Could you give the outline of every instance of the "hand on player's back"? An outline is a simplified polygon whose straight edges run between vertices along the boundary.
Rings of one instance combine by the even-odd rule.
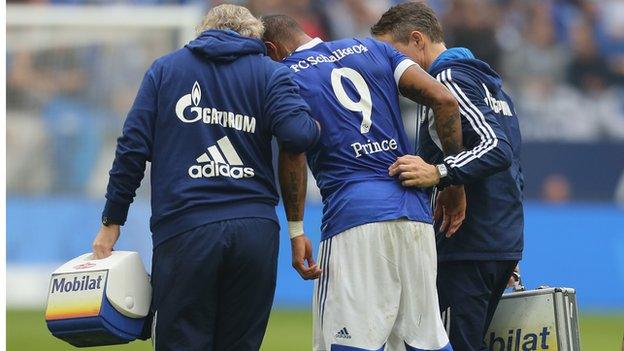
[[[102,225],[92,244],[92,248],[94,255],[94,259],[101,259],[109,257],[111,254],[114,246],[120,234],[120,226],[112,224],[113,225],[106,226]]]
[[[320,268],[316,264],[313,258],[312,246],[309,238],[305,235],[301,235],[291,239],[292,261],[292,266],[300,275],[303,279],[307,280],[316,279],[320,276],[321,272]]]
[[[463,186],[450,186],[438,194],[434,212],[434,219],[437,223],[441,220],[440,232],[444,233],[447,238],[455,234],[465,219],[466,203],[465,191]]]
[[[403,186],[416,187],[430,187],[438,184],[440,180],[439,172],[435,166],[427,163],[420,156],[406,155],[398,158],[396,162],[389,167],[389,176],[398,176],[401,181]]]

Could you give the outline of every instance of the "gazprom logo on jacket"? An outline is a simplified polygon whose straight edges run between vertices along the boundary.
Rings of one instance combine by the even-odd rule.
[[[506,101],[502,100],[498,100],[494,98],[490,92],[485,84],[482,85],[485,91],[486,96],[484,99],[485,103],[497,114],[502,114],[506,116],[514,116],[509,105]]]
[[[202,92],[199,84],[196,80],[191,88],[191,93],[183,95],[177,102],[175,108],[176,115],[178,119],[185,123],[193,123],[201,121],[206,124],[219,125],[226,128],[230,128],[250,133],[255,133],[256,123],[256,118],[248,115],[226,111],[220,111],[215,108],[207,107],[201,107],[200,104],[202,96]],[[185,115],[186,110],[190,111]]]

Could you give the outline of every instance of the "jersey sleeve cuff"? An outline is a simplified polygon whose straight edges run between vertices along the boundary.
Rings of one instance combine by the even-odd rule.
[[[398,87],[400,79],[406,70],[413,65],[416,65],[416,63],[410,59],[405,59],[398,64],[394,72],[394,78],[397,85]]]

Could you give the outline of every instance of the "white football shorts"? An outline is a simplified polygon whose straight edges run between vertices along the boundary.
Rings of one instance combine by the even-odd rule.
[[[352,228],[321,242],[318,261],[323,273],[315,283],[313,307],[314,350],[320,351],[379,350],[391,351],[452,350],[440,316],[436,286],[437,262],[433,225],[407,220],[396,220],[366,224]]]

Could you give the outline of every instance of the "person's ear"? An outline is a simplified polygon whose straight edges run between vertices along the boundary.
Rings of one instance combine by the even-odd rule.
[[[410,34],[410,41],[416,48],[420,50],[424,50],[425,44],[425,38],[423,34],[421,32],[417,31],[412,31]]]
[[[280,61],[281,59],[279,56],[278,50],[277,46],[273,43],[269,41],[265,41],[264,43],[267,49],[267,54],[272,60],[276,61]]]

